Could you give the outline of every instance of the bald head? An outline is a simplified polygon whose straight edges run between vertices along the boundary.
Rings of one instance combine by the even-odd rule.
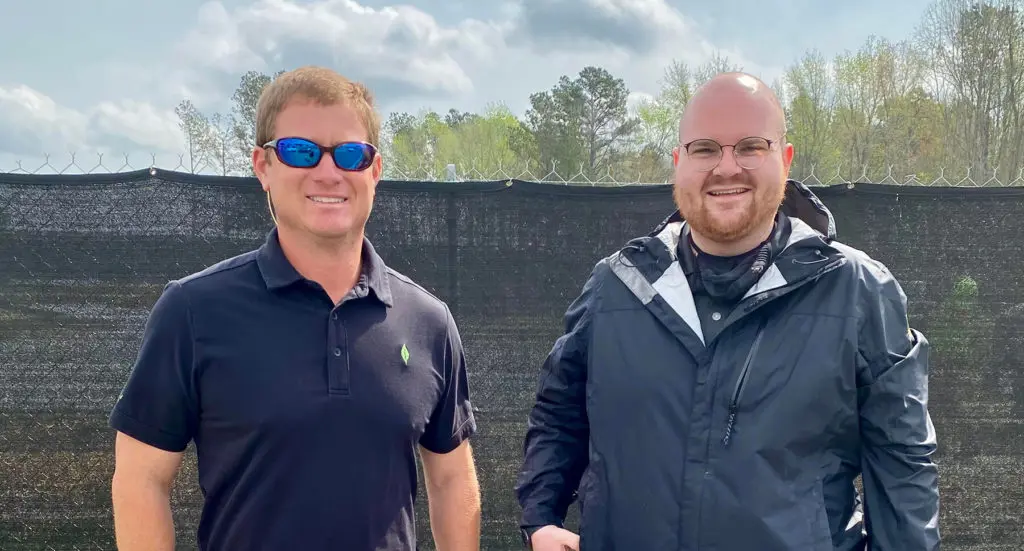
[[[686,106],[679,125],[680,143],[673,151],[673,161],[676,167],[673,196],[680,213],[690,226],[694,242],[702,249],[718,256],[732,256],[751,250],[770,235],[779,207],[783,202],[794,151],[793,145],[784,142],[785,116],[781,103],[770,87],[759,79],[746,73],[731,72],[717,75],[699,88]]]
[[[757,77],[741,72],[729,72],[716,75],[697,89],[685,108],[679,124],[680,144],[693,139],[714,136],[693,134],[715,132],[717,126],[722,131],[750,126],[752,130],[745,136],[758,135],[777,141],[786,132],[785,113],[779,99],[772,89]]]

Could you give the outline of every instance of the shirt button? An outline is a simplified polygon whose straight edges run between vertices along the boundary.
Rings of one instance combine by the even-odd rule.
[[[334,354],[337,358],[337,356],[341,356],[342,352],[340,348],[335,348],[334,350]]]
[[[721,318],[722,317],[720,313],[718,312],[714,312],[711,317],[715,321],[719,321]]]

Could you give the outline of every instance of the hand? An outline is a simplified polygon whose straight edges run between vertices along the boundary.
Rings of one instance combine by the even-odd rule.
[[[533,551],[564,551],[566,550],[579,551],[579,536],[570,531],[558,527],[553,525],[545,526],[533,533],[531,540]]]

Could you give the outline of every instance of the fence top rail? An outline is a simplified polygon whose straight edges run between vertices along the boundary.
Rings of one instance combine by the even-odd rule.
[[[378,189],[386,192],[409,193],[452,193],[506,192],[547,195],[613,196],[662,195],[667,193],[672,184],[664,183],[624,186],[594,186],[575,183],[560,183],[544,181],[514,179],[441,181],[429,180],[421,181],[381,179]],[[220,176],[151,168],[115,173],[59,174],[0,173],[0,185],[33,187],[56,186],[94,187],[131,186],[151,183],[155,180],[213,188],[224,187],[251,188],[259,185],[253,176]],[[869,182],[865,181],[812,185],[815,193],[822,196],[834,196],[847,193],[856,193],[915,196],[1002,197],[1024,197],[1024,185],[1009,187],[920,186]]]
[[[582,165],[541,167],[523,164],[478,166],[476,161],[464,163],[426,164],[407,166],[384,162],[384,177],[385,181],[446,182],[532,181],[555,185],[604,187],[644,187],[670,184],[671,172],[670,167],[639,173],[634,172],[626,165],[589,170]],[[907,187],[961,187],[965,188],[1024,187],[1024,159],[1012,166],[934,166],[925,174],[895,165],[862,166],[839,163],[835,165],[815,165],[794,169],[793,178],[809,186],[818,187],[852,183],[871,183]],[[55,176],[118,175],[152,172],[245,178],[252,173],[235,169],[227,173],[202,163],[193,167],[184,154],[172,154],[158,159],[156,154],[134,155],[112,156],[115,161],[101,153],[71,153],[69,162],[58,162],[47,153],[41,161],[0,161],[0,176],[25,175]]]

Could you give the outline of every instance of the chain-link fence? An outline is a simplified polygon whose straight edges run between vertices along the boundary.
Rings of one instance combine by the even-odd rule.
[[[658,185],[670,182],[672,172],[667,166],[654,171],[631,173],[626,169],[608,168],[595,172],[581,165],[574,167],[553,165],[544,169],[526,164],[512,166],[490,165],[483,166],[473,162],[467,163],[422,164],[417,166],[398,166],[385,161],[383,179],[399,181],[443,182],[511,180],[535,181],[556,184],[618,187],[641,185]],[[1017,171],[1016,175],[1003,176],[999,167],[990,168],[966,166],[936,167],[928,174],[909,173],[894,165],[878,168],[841,165],[824,167],[812,166],[805,170],[795,169],[791,177],[810,186],[823,186],[855,182],[910,186],[991,187],[1011,187],[1024,186],[1024,167]],[[101,154],[70,154],[59,156],[45,155],[32,161],[20,160],[0,161],[0,173],[49,175],[80,174],[111,174],[146,169],[156,169],[203,175],[248,176],[252,173],[218,171],[218,167],[201,163],[193,165],[186,154],[162,155],[123,154],[114,156]]]
[[[113,436],[105,421],[134,361],[146,318],[164,283],[259,245],[270,226],[263,195],[251,179],[201,176],[145,169],[125,174],[55,175],[0,174],[0,550],[114,549],[110,499]],[[483,494],[483,550],[521,549],[516,528],[518,509],[512,492],[526,420],[542,359],[561,330],[561,316],[596,260],[649,230],[672,208],[668,186],[601,187],[552,185],[502,180],[471,183],[382,181],[368,233],[385,260],[449,303],[461,327],[480,430],[475,446]],[[895,272],[909,296],[911,322],[932,341],[930,399],[939,441],[944,551],[989,551],[1023,548],[1024,468],[1024,287],[1020,286],[1024,228],[1024,189],[1016,187],[961,188],[859,184],[817,187],[820,197],[836,214],[840,239],[881,259]],[[194,450],[189,451],[172,497],[179,549],[193,549],[202,500],[197,483]],[[417,512],[419,535],[426,550],[431,542],[422,484]]]

